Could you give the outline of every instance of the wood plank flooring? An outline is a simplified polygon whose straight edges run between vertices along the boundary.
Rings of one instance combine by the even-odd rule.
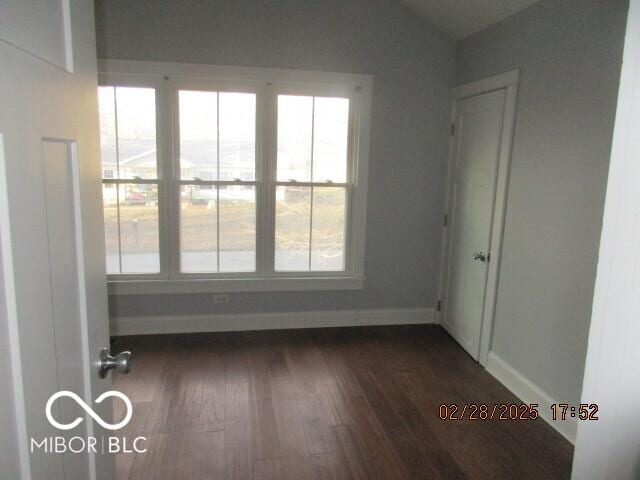
[[[520,403],[517,399],[477,364],[438,326],[396,326],[278,331],[124,337],[117,338],[111,351],[131,349],[135,357],[131,374],[114,376],[114,387],[130,396],[134,406],[133,421],[120,433],[129,438],[146,435],[147,453],[117,455],[118,480],[252,479],[313,480],[332,479],[569,479],[573,447],[543,421],[443,421],[438,417],[441,403]],[[117,420],[123,413],[116,408]]]

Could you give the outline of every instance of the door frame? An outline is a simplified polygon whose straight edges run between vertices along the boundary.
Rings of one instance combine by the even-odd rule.
[[[520,75],[519,68],[452,88],[450,93],[451,105],[451,126],[446,193],[446,206],[443,218],[443,224],[437,317],[438,321],[448,332],[452,333],[443,316],[443,305],[447,296],[447,288],[449,257],[449,227],[447,219],[451,218],[452,196],[452,184],[454,180],[455,130],[456,102],[463,99],[499,90],[505,90],[505,98],[503,114],[503,125],[499,153],[497,173],[496,190],[493,209],[489,251],[491,255],[488,264],[486,285],[481,328],[479,363],[485,367],[491,349],[500,267],[511,161],[516,116],[517,96]]]

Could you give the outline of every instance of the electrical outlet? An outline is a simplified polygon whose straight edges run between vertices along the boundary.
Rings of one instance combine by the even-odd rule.
[[[230,298],[229,294],[216,294],[214,295],[213,296],[213,303],[216,304],[225,304],[229,303],[229,298]]]

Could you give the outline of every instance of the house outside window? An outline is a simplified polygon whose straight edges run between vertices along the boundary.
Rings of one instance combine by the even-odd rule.
[[[372,83],[369,76],[278,70],[247,69],[132,62],[108,61],[101,63],[99,94],[107,272],[112,292],[137,293],[235,290],[239,291],[362,288],[363,277],[369,115]]]

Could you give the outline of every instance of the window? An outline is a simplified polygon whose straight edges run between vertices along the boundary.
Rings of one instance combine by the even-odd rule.
[[[159,273],[158,190],[156,132],[156,94],[154,88],[142,88],[101,86],[99,90],[100,138],[103,175],[103,200],[104,208],[107,274]]]
[[[101,63],[99,102],[107,269],[112,293],[143,293],[188,291],[279,290],[361,288],[363,279],[368,127],[371,81],[369,76],[221,67],[183,66],[111,61]]]
[[[179,131],[180,207],[180,264],[182,273],[213,272],[256,272],[256,184],[255,180],[256,162],[256,93],[178,90]]]
[[[275,250],[275,271],[342,271],[345,267],[345,227],[347,200],[347,158],[349,111],[349,99],[307,96],[277,95],[277,165]]]

